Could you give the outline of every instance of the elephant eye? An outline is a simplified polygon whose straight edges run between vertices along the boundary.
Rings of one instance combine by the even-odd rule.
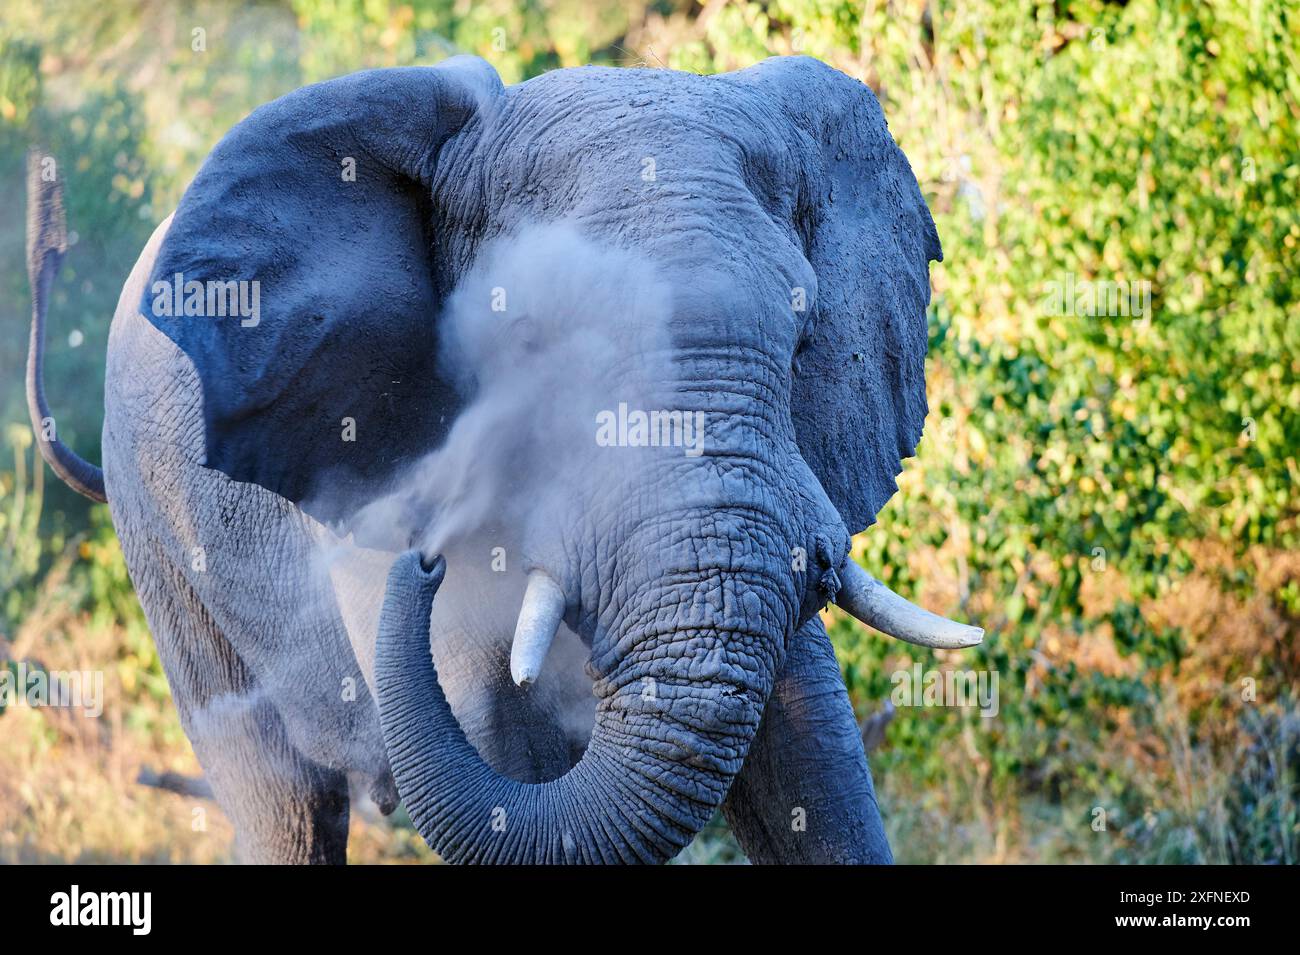
[[[507,322],[500,332],[501,339],[507,348],[522,354],[535,354],[541,350],[543,345],[542,329],[527,313]]]
[[[811,337],[807,328],[800,333],[792,356],[791,365],[793,371],[796,375],[800,373],[801,358],[809,343]]]
[[[808,311],[798,331],[796,342],[792,357],[792,365],[797,371],[802,354],[810,345],[814,336],[817,320],[815,307]]]

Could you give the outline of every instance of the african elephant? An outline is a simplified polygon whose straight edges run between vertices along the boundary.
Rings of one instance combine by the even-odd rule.
[[[748,857],[761,862],[885,862],[891,860],[853,713],[819,612],[830,600],[894,637],[939,648],[973,645],[983,632],[930,614],[890,592],[849,559],[850,537],[871,525],[923,430],[929,261],[942,258],[937,233],[913,175],[868,87],[808,57],[774,58],[746,70],[709,77],[660,69],[560,69],[507,89],[484,60],[457,56],[435,67],[372,70],[302,88],[251,113],[217,145],[130,273],[113,318],[107,357],[102,472],[48,434],[41,451],[64,480],[108,505],[186,730],[247,861],[343,862],[351,792],[367,791],[387,813],[401,796],[421,834],[448,862],[664,862],[681,850],[721,806]],[[35,306],[27,385],[34,425],[52,420],[40,379],[45,301],[65,245],[58,190],[34,177],[29,258]]]

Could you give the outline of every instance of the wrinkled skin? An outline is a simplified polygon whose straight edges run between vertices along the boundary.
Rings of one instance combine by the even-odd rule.
[[[817,610],[834,596],[852,535],[870,525],[920,436],[929,266],[939,244],[913,177],[867,88],[808,58],[781,58],[720,78],[646,70],[564,69],[504,91],[486,63],[461,58],[435,70],[379,71],[300,91],[237,126],[140,257],[119,303],[109,341],[104,438],[105,483],[111,511],[187,732],[249,861],[343,862],[351,780],[389,811],[397,800],[389,752],[411,815],[444,857],[462,861],[661,861],[677,853],[720,805],[753,861],[878,862],[890,859],[854,717]],[[380,385],[346,376],[367,365],[364,348],[420,353],[409,329],[390,342],[378,322],[426,321],[494,239],[562,219],[593,243],[633,251],[673,288],[668,328],[673,374],[649,406],[704,412],[711,425],[704,455],[651,454],[616,475],[568,476],[565,519],[523,541],[523,563],[552,575],[568,598],[564,624],[538,685],[514,687],[507,660],[523,579],[513,576],[489,605],[478,599],[484,556],[451,543],[441,587],[399,543],[341,541],[335,532],[388,475],[365,471],[381,458],[409,460],[437,445],[464,406],[447,385],[411,380],[424,365],[384,374],[401,393],[393,405],[401,429],[363,428],[360,446],[337,449],[338,406],[321,413],[332,440],[311,445],[312,388],[361,402]],[[239,268],[283,284],[264,293],[263,333],[310,307],[365,328],[366,339],[339,354],[312,345],[296,368],[292,343],[249,354],[251,337],[206,338],[142,314],[151,280],[174,270],[240,279]],[[336,195],[340,155],[381,163],[402,186]],[[322,268],[333,242],[371,245],[364,268]],[[616,406],[621,368],[587,369]],[[506,805],[508,839],[490,829],[491,810]],[[329,480],[348,490],[319,505]],[[322,546],[336,556],[328,569],[311,555]],[[246,354],[261,365],[237,383]],[[792,289],[804,290],[807,308],[792,308]],[[359,463],[320,457],[357,452]]]

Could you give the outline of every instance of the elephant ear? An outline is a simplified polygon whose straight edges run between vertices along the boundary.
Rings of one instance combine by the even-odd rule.
[[[183,196],[156,260],[141,312],[191,358],[201,380],[207,466],[242,482],[255,483],[299,504],[323,522],[340,523],[379,491],[403,465],[441,442],[459,403],[454,387],[438,371],[436,321],[445,292],[439,277],[435,211],[431,185],[441,147],[503,91],[494,69],[478,58],[457,57],[436,67],[372,70],[309,86],[259,108],[234,128],[214,149]]]
[[[913,455],[926,418],[925,363],[928,342],[926,311],[930,298],[929,262],[943,257],[933,221],[908,162],[890,134],[877,99],[867,86],[813,59],[793,56],[766,61],[755,68],[774,86],[773,95],[798,132],[806,157],[804,242],[817,282],[811,327],[797,356],[790,404],[801,452],[853,534],[867,528],[895,490],[903,459]]]

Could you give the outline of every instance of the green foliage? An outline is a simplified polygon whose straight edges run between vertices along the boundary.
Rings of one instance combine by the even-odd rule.
[[[28,449],[33,445],[31,432],[19,425],[11,425],[7,430],[7,448],[13,450],[13,471],[0,472],[0,501],[7,506],[0,511],[0,553],[4,559],[0,563],[0,634],[11,632],[30,610],[35,597],[35,586],[39,572],[43,570],[44,542],[38,533],[43,475],[38,471],[36,488],[29,488],[27,474],[30,464]]]
[[[446,0],[342,0],[292,0],[303,34],[302,63],[307,80],[316,80],[368,66],[387,66],[434,61],[455,53],[474,53],[491,61],[507,85],[551,69],[617,60],[620,51],[613,45],[628,31],[630,11],[637,11],[638,5],[610,0],[560,0],[545,4],[519,3],[514,0],[484,0],[470,4]]]

